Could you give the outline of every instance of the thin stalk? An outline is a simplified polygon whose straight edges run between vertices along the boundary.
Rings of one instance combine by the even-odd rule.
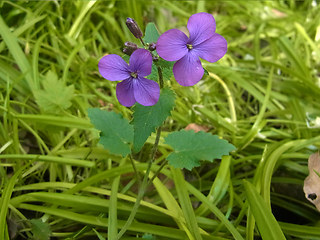
[[[164,85],[163,80],[162,70],[161,70],[160,66],[157,66],[158,73],[159,79],[160,90],[161,89],[162,89]]]
[[[148,179],[153,161],[154,161],[158,146],[161,133],[161,126],[157,129],[157,133],[155,143],[153,147],[152,154],[152,156],[148,164],[148,166],[145,174],[140,188],[138,194],[137,198],[130,215],[129,216],[127,221],[117,236],[117,239],[120,239],[130,226],[132,223],[139,207],[142,199],[144,195],[146,189],[148,185]]]
[[[131,163],[135,173],[136,178],[138,182],[139,186],[141,186],[141,179],[138,171],[137,171],[133,158],[131,153],[129,157],[131,162]]]
[[[148,182],[148,185],[152,183],[155,178],[156,178],[163,168],[167,165],[167,161],[165,160],[164,160],[158,169],[153,176]]]
[[[120,239],[130,226],[132,223],[134,219],[141,202],[142,199],[147,188],[149,183],[148,180],[152,165],[155,159],[157,150],[158,148],[162,127],[160,126],[159,128],[158,126],[155,142],[153,146],[150,160],[148,164],[146,172],[143,179],[137,196],[136,201],[130,214],[125,224],[118,234],[116,239]],[[161,68],[157,66],[160,88],[163,88],[163,77]],[[142,41],[143,46],[144,44],[141,38],[140,41]]]
[[[145,44],[142,38],[139,38],[139,39],[141,42],[144,47],[145,45]]]

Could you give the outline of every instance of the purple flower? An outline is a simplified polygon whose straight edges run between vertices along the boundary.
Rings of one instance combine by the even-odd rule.
[[[210,14],[202,12],[193,15],[189,18],[187,26],[191,37],[189,37],[181,31],[177,29],[172,29],[167,31],[160,36],[157,42],[157,52],[159,56],[168,61],[177,61],[174,65],[173,70],[174,76],[178,83],[183,86],[191,86],[200,81],[204,73],[204,70],[201,64],[199,57],[210,62],[216,62],[226,54],[227,50],[227,42],[223,37],[215,32],[216,26],[214,17]]]
[[[156,104],[159,98],[160,93],[160,89],[158,83],[143,77],[147,76],[151,74],[152,64],[152,58],[151,53],[144,49],[138,49],[132,53],[129,61],[129,65],[119,56],[115,54],[112,54],[105,56],[100,60],[98,65],[100,74],[108,80],[115,81],[124,80],[116,85],[116,94],[119,101],[123,106],[129,107],[133,105],[137,102],[145,106],[150,106]]]

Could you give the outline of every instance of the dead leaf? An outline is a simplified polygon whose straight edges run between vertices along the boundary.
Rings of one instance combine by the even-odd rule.
[[[276,9],[272,9],[272,11],[275,16],[275,17],[280,18],[288,17],[287,16],[287,14]]]
[[[186,130],[194,130],[196,132],[202,131],[206,132],[210,129],[208,127],[199,125],[194,123],[190,123],[185,129]]]
[[[304,183],[304,187],[303,189],[305,193],[305,197],[316,206],[319,212],[320,210],[320,176],[317,175],[317,173],[320,173],[320,159],[319,152],[315,153],[310,156],[308,161],[309,175],[305,180]]]

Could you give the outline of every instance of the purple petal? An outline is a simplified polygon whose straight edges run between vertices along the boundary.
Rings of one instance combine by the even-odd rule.
[[[210,14],[202,12],[193,15],[189,18],[187,26],[188,29],[190,34],[190,39],[188,43],[195,45],[196,45],[206,40],[212,36],[215,32],[216,26],[214,17]]]
[[[133,80],[132,78],[129,78],[117,84],[116,89],[116,94],[119,101],[123,106],[129,107],[135,104],[136,101],[134,97],[134,93]]]
[[[98,64],[99,71],[102,76],[106,79],[112,81],[117,81],[126,79],[131,76],[130,75],[128,68],[128,64],[119,56],[115,54],[112,54],[102,57]]]
[[[174,76],[176,80],[180,85],[185,86],[191,86],[195,84],[200,81],[204,73],[204,70],[202,66],[198,56],[194,54],[191,50],[188,54],[174,64],[173,70]]]
[[[137,72],[139,76],[146,76],[150,74],[151,74],[152,66],[152,56],[149,51],[148,51],[145,49],[136,49],[132,54],[129,61],[129,67],[130,71],[135,72]]]
[[[134,96],[137,102],[145,106],[151,106],[157,103],[160,95],[160,89],[158,83],[155,82],[151,80],[144,78],[140,77],[137,79],[133,79]]]
[[[177,29],[171,29],[162,34],[159,38],[156,45],[156,50],[160,57],[168,61],[176,61],[180,59],[188,53],[188,50],[186,45],[188,41],[188,37],[181,31]]]
[[[217,61],[225,55],[227,51],[227,41],[220,35],[216,33],[212,36],[212,37],[201,43],[195,46],[194,47],[192,51],[193,51],[200,57],[210,62],[215,62]]]

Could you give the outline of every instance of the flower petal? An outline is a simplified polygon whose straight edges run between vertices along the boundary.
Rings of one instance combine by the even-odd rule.
[[[180,59],[188,53],[188,50],[186,45],[188,40],[188,37],[181,31],[177,29],[171,29],[162,34],[159,38],[156,45],[156,50],[160,57],[168,61],[176,61]]]
[[[137,72],[139,76],[146,76],[150,74],[151,74],[152,66],[152,56],[149,51],[148,51],[145,49],[136,49],[132,54],[129,61],[129,67],[130,71],[135,72]]]
[[[129,107],[135,104],[136,101],[134,97],[134,93],[133,80],[132,78],[129,78],[117,84],[116,89],[116,95],[120,103],[124,106]]]
[[[200,81],[204,73],[204,70],[202,66],[198,56],[194,54],[191,50],[188,54],[174,64],[173,70],[174,76],[176,80],[180,85],[185,86],[191,86],[195,84]]]
[[[210,62],[215,62],[217,61],[225,55],[227,51],[227,41],[220,35],[216,33],[212,36],[212,37],[201,43],[195,46],[194,45],[193,51],[200,57]]]
[[[188,43],[193,44],[191,45],[196,45],[206,40],[212,36],[215,32],[216,26],[214,17],[210,14],[203,12],[192,15],[189,19],[187,26],[188,29],[190,34],[190,39]]]
[[[133,79],[134,96],[137,102],[145,106],[151,106],[157,103],[159,99],[160,93],[160,89],[158,84],[154,81],[144,78],[140,77],[137,79]]]
[[[131,76],[130,75],[128,68],[128,64],[119,56],[115,54],[112,54],[102,57],[98,64],[99,71],[102,76],[106,79],[112,81],[117,81],[126,79]]]

